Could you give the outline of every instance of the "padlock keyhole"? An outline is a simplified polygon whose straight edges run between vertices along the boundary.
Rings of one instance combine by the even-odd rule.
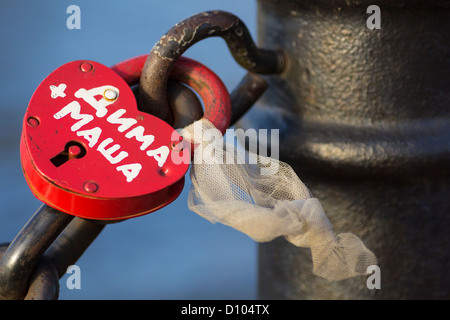
[[[64,150],[50,160],[57,167],[59,167],[68,161],[72,159],[79,159],[85,156],[86,154],[86,148],[80,142],[74,141],[69,141],[65,146]]]

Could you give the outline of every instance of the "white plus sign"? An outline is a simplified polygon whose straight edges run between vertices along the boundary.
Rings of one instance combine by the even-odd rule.
[[[64,92],[65,88],[66,90],[67,85],[63,83],[62,83],[58,86],[52,85],[50,86],[51,92],[51,96],[54,100],[55,99],[59,97],[65,97],[66,95]]]

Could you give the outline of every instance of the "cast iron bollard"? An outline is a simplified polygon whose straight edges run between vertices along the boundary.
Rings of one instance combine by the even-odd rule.
[[[354,232],[376,254],[381,273],[381,289],[368,289],[365,277],[329,282],[313,275],[309,251],[300,249],[281,239],[259,245],[259,297],[265,299],[450,299],[450,214],[449,192],[450,188],[450,96],[450,5],[448,1],[428,1],[284,0],[258,0],[258,45],[271,49],[283,49],[287,55],[288,65],[282,76],[267,76],[269,89],[257,105],[237,125],[244,129],[280,129],[280,159],[292,165],[299,176],[321,202],[336,232]],[[378,5],[381,11],[381,29],[369,29],[365,24],[370,15],[366,11],[370,5]]]

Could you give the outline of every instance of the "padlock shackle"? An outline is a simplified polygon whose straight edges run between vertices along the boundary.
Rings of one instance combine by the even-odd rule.
[[[186,84],[199,94],[204,105],[204,118],[212,122],[223,134],[230,125],[231,117],[231,100],[227,88],[216,74],[210,69],[196,61],[185,57],[180,57],[174,64],[170,73],[170,79],[172,79]],[[142,68],[148,59],[148,55],[142,55],[121,62],[111,67],[111,69],[120,75],[130,86],[138,83],[142,73]],[[167,91],[165,90],[166,97],[163,101],[167,101]]]
[[[135,57],[124,60],[110,67],[114,71],[121,77],[122,77],[125,81],[130,87],[139,84],[145,62],[148,56],[149,55],[145,54],[141,55]]]
[[[169,77],[167,88],[167,98],[169,103],[166,107],[172,111],[174,121],[169,124],[175,128],[181,128],[198,120],[202,117],[203,113],[202,105],[195,94],[190,89],[174,80]],[[127,83],[131,87],[138,84],[142,73],[142,70],[148,55],[143,55],[131,58],[118,63],[110,68],[120,75]],[[141,106],[139,99],[139,93],[134,93],[138,102],[138,109],[145,112],[149,110]]]
[[[209,120],[223,135],[228,127],[229,127],[231,119],[231,100],[228,90],[220,79],[215,73],[205,66],[194,60],[185,57],[179,59],[172,69],[170,76],[173,79],[186,84],[199,94],[204,104],[205,109],[203,118]]]
[[[236,61],[248,71],[259,74],[278,74],[284,71],[285,65],[285,58],[281,50],[269,50],[258,48],[255,44],[245,24],[237,17],[230,13],[222,11],[210,11],[194,15],[178,23],[167,32],[153,47],[143,68],[140,84],[140,89],[139,93],[141,106],[145,112],[150,113],[171,124],[173,116],[167,106],[167,96],[166,89],[170,72],[179,57],[192,45],[204,39],[211,37],[220,37],[224,39]]]

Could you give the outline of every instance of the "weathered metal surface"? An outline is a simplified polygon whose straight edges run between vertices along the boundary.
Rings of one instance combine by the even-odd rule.
[[[44,253],[56,238],[72,219],[73,216],[60,212],[43,204],[41,207],[33,216],[22,229],[4,252],[0,261],[0,300],[9,300],[24,299],[28,292],[32,273],[40,262]],[[37,293],[34,286],[32,292]],[[41,273],[39,270],[36,275]],[[49,278],[53,277],[50,273]],[[47,270],[48,266],[43,268]]]
[[[57,273],[54,267],[48,260],[44,255],[39,260],[35,269],[31,273],[30,278],[27,285],[27,290],[23,300],[56,300],[59,295],[59,283]],[[4,243],[0,245],[0,260],[7,249],[10,243]]]
[[[199,94],[204,105],[204,113],[203,117],[210,121],[215,127],[223,133],[229,127],[231,116],[231,100],[227,89],[218,76],[207,67],[191,59],[185,58],[181,58],[177,61],[183,61],[183,63],[178,63],[173,66],[171,70],[171,78],[175,80],[189,85],[193,90]]]
[[[280,73],[284,68],[284,60],[281,51],[260,49],[255,45],[251,36],[246,27],[239,18],[229,13],[221,11],[210,11],[195,15],[184,20],[172,27],[153,47],[143,68],[143,76],[140,83],[140,99],[142,105],[150,109],[145,111],[155,115],[169,123],[173,121],[173,116],[167,106],[167,99],[166,88],[170,71],[177,59],[192,45],[205,38],[218,36],[225,40],[233,56],[239,64],[251,72],[260,73]]]
[[[167,89],[168,97],[168,103],[172,112],[174,120],[172,126],[176,129],[181,129],[199,119],[203,117],[203,110],[202,105],[193,91],[186,86],[181,83],[174,81],[169,80]]]
[[[381,272],[381,290],[367,289],[365,277],[332,283],[312,276],[309,252],[295,247],[280,239],[259,247],[259,292],[261,298],[286,299],[418,299],[450,298],[450,250],[448,238],[450,231],[449,175],[450,171],[450,58],[450,5],[448,1],[336,1],[258,0],[258,43],[265,48],[282,48],[287,58],[287,69],[279,76],[266,76],[269,88],[261,100],[237,126],[244,128],[280,129],[279,157],[292,165],[300,177],[321,202],[337,232],[354,232],[377,255]],[[374,4],[381,8],[381,29],[370,30],[366,27],[367,7]]]
[[[104,221],[95,221],[75,217],[61,233],[51,245],[45,253],[48,259],[54,267],[59,278],[66,274],[68,266],[75,264],[85,251],[102,231],[106,225]]]
[[[267,82],[260,76],[251,72],[247,72],[247,73],[240,82],[235,89],[231,92],[232,117],[231,118],[230,125],[234,124],[254,105],[256,101],[260,98],[267,88]]]

